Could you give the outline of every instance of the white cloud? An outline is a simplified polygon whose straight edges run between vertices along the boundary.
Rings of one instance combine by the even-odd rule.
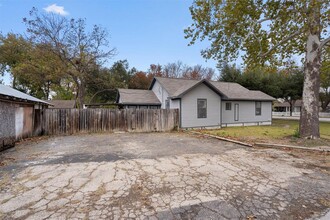
[[[51,4],[53,5],[50,5],[45,8],[43,8],[46,12],[51,13],[55,13],[60,15],[65,16],[69,14],[67,11],[65,11],[63,6],[58,6],[55,4]]]

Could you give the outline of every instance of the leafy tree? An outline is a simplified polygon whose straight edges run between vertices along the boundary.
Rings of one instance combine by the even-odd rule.
[[[99,67],[101,68],[95,68],[95,70],[87,77],[89,77],[87,81],[87,91],[88,103],[105,103],[114,102],[116,95],[115,88],[113,85],[111,78],[111,73],[109,68],[103,68]]]
[[[10,33],[5,36],[4,35],[0,35],[0,70],[2,75],[6,72],[12,73],[14,71],[12,71],[17,65],[25,60],[28,52],[32,47],[32,43],[23,38],[21,35],[17,35],[12,33]],[[16,85],[17,81],[15,76],[13,76],[13,87],[16,88]]]
[[[49,51],[49,45],[43,44],[36,44],[36,45],[19,35],[11,33],[0,37],[0,63],[3,67],[2,70],[10,72],[13,78],[13,87],[27,93],[42,99],[48,99],[50,95],[50,91],[54,86],[59,84],[62,76],[63,69],[59,58]]]
[[[127,60],[119,60],[114,63],[110,68],[104,68],[96,66],[94,70],[89,75],[87,79],[87,90],[88,102],[91,103],[99,102],[102,103],[111,103],[115,102],[116,97],[118,88],[128,88],[132,78],[136,72],[136,68],[129,68],[129,64]]]
[[[265,67],[257,67],[250,69],[246,69],[242,74],[239,80],[240,80],[239,83],[245,87],[252,90],[259,90],[275,98],[283,98],[283,93],[282,82],[284,79],[283,77],[276,68],[274,68],[267,66],[263,66]]]
[[[321,108],[323,112],[327,111],[327,108],[330,103],[330,91],[329,87],[326,89],[322,89],[324,90],[320,92],[320,96]]]
[[[290,115],[292,116],[293,107],[294,107],[296,101],[302,98],[303,91],[303,87],[304,75],[303,70],[299,69],[295,69],[297,70],[290,70],[290,72],[286,72],[286,70],[282,71],[282,75],[281,86],[283,93],[282,97],[290,104]]]
[[[139,71],[138,70],[131,78],[128,87],[131,89],[148,89],[151,83],[152,79],[153,78],[151,74],[148,74],[148,76],[145,72]]]
[[[290,105],[291,109],[291,113],[296,100],[301,99],[302,95],[303,83],[304,76],[303,75],[303,71],[299,69],[290,68],[286,68],[281,70],[277,70],[276,68],[266,67],[261,67],[250,69],[246,69],[242,74],[235,66],[223,65],[221,72],[220,81],[230,82],[234,82],[238,83],[247,88],[253,90],[259,90],[275,98],[282,98],[286,100]]]
[[[322,111],[326,111],[328,106],[330,102],[330,47],[329,47],[324,51],[323,56],[322,65],[321,69],[320,84],[321,89],[320,92],[320,97],[321,107]]]
[[[33,8],[30,13],[30,18],[24,18],[23,20],[27,27],[27,31],[31,40],[35,43],[51,45],[51,50],[62,62],[66,69],[65,75],[73,82],[75,89],[76,99],[79,107],[82,108],[86,93],[87,77],[94,71],[95,66],[103,64],[108,58],[112,57],[115,53],[115,49],[109,49],[109,44],[107,39],[108,35],[106,30],[96,25],[94,25],[90,33],[86,29],[86,23],[84,19],[70,19],[54,14],[39,14],[37,10]]]
[[[221,66],[220,71],[220,76],[218,80],[220,81],[229,82],[234,82],[239,83],[241,82],[242,74],[240,69],[236,68],[236,66],[234,65],[230,65],[227,63],[225,63]]]
[[[262,81],[264,76],[264,72],[260,69],[254,69],[245,72],[242,74],[241,83],[243,86],[251,90],[260,90],[264,86]]]
[[[50,97],[50,92],[55,90],[56,87],[60,84],[65,68],[62,64],[60,59],[48,50],[49,45],[43,45],[39,44],[34,46],[28,53],[26,59],[21,62],[14,68],[12,73],[16,78],[20,85],[24,86],[28,89],[30,94],[39,98],[48,100]]]
[[[110,69],[111,78],[110,76],[111,84],[111,86],[114,88],[128,88],[128,86],[130,79],[132,76],[136,71],[136,69],[134,68],[130,69],[129,66],[129,64],[127,60],[120,60],[116,62],[115,62]]]
[[[74,93],[75,89],[73,84],[71,80],[70,79],[62,78],[60,84],[54,86],[54,90],[52,90],[56,93],[52,95],[52,99],[57,100],[73,100],[75,99],[75,95]]]
[[[157,64],[151,64],[150,67],[147,72],[154,77],[164,77],[162,69],[162,66],[159,64],[155,65]]]
[[[264,0],[265,1],[257,0],[252,1],[240,0],[227,1],[217,0],[195,0],[193,4],[190,8],[191,15],[194,22],[190,27],[185,30],[186,38],[191,38],[191,45],[198,39],[210,39],[211,43],[210,47],[202,51],[203,56],[207,58],[214,58],[220,61],[235,60],[242,50],[244,53],[243,59],[249,65],[253,64],[264,65],[268,62],[271,64],[278,65],[295,54],[305,55],[303,103],[299,129],[301,137],[320,138],[319,127],[318,111],[320,80],[321,50],[329,43],[330,37],[326,35],[328,30],[330,21],[330,2],[327,0],[302,0],[298,1]]]

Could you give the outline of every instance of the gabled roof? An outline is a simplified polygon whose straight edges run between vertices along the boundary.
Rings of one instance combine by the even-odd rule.
[[[48,107],[51,108],[57,108],[66,109],[75,108],[75,100],[49,100],[48,102],[54,106]]]
[[[153,80],[151,85],[150,88],[151,89],[156,80],[159,82],[168,93],[170,97],[174,97],[179,95],[183,92],[197,84],[201,80],[195,80],[176,78],[171,78],[155,77]]]
[[[210,81],[210,83],[216,87],[219,91],[224,94],[224,95],[223,99],[232,100],[257,100],[272,101],[276,99],[260,91],[252,90],[250,90],[244,87],[237,83],[227,82],[220,82]]]
[[[10,87],[5,85],[0,84],[0,94],[1,96],[5,96],[9,100],[13,100],[23,102],[29,102],[38,103],[46,105],[51,105],[51,104],[47,102],[34,97],[26,94]]]
[[[129,89],[118,89],[118,92],[117,103],[123,104],[134,105],[161,105],[160,101],[158,99],[154,93],[153,91],[149,90]],[[120,99],[120,103],[119,101]]]
[[[229,100],[253,100],[272,101],[276,99],[260,91],[253,91],[246,88],[237,83],[226,82],[222,82],[206,80],[197,80],[185,79],[169,78],[155,77],[152,82],[150,89],[152,88],[156,80],[160,83],[167,92],[172,99],[179,98],[200,84],[203,83],[222,97],[222,99]]]

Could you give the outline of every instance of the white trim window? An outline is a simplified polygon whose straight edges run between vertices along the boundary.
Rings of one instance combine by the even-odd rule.
[[[229,110],[230,112],[232,104],[233,103],[227,102],[226,102],[225,105],[225,110]]]
[[[261,116],[262,112],[262,105],[261,101],[256,101],[255,104],[255,115],[257,116]]]
[[[207,118],[207,99],[197,99],[197,118]]]

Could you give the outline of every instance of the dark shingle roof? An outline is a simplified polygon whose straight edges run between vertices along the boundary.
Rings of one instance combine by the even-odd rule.
[[[66,109],[75,108],[75,100],[49,100],[48,102],[52,104],[53,106],[48,107],[50,108],[57,108]]]
[[[5,85],[0,84],[0,95],[6,96],[12,99],[14,98],[16,99],[20,99],[17,101],[28,101],[36,103],[47,104],[45,105],[50,105],[48,102],[41,100],[32,96],[26,94],[10,87]]]
[[[224,99],[235,100],[275,100],[274,98],[260,91],[250,90],[244,87],[237,83],[225,82],[218,82],[210,81],[211,84],[215,87],[225,96]]]
[[[170,97],[175,98],[180,97],[195,86],[200,83],[204,83],[221,95],[223,99],[234,100],[258,100],[271,101],[276,99],[260,91],[253,91],[246,88],[237,83],[225,82],[221,82],[205,80],[196,80],[184,79],[170,78],[154,77],[165,89],[169,94]]]
[[[159,105],[161,104],[157,97],[156,96],[153,91],[149,90],[129,89],[118,89],[120,99],[120,103],[123,104],[135,104],[144,105],[142,104],[149,105]]]

